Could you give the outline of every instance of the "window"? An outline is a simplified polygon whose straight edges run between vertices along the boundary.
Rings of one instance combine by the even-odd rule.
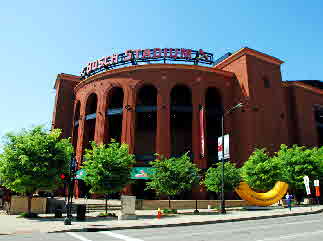
[[[270,88],[270,82],[267,78],[263,78],[264,84],[265,89],[266,88]]]

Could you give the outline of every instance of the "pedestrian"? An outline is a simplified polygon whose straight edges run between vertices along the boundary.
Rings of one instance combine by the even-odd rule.
[[[291,212],[291,206],[292,198],[293,196],[289,194],[289,193],[288,191],[285,197],[286,199],[287,206]]]

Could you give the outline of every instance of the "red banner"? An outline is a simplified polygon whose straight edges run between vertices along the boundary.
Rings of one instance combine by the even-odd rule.
[[[316,197],[320,197],[320,187],[318,186],[315,187],[316,193]]]
[[[204,158],[205,152],[205,141],[204,124],[204,112],[205,112],[203,107],[201,107],[200,112],[200,128],[201,144],[201,157]]]

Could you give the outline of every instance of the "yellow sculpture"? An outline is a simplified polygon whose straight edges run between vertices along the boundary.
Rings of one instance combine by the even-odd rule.
[[[249,204],[259,206],[269,206],[275,203],[276,203],[283,198],[288,189],[288,184],[284,182],[278,181],[272,189],[267,192],[263,193],[260,193],[256,192],[250,188],[248,184],[244,182],[241,182],[237,188],[235,190],[242,199],[246,200]]]

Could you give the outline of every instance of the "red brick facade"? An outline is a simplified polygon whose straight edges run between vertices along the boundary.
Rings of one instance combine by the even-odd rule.
[[[188,88],[191,94],[192,136],[190,150],[193,154],[193,161],[200,168],[208,168],[208,149],[205,156],[201,158],[201,138],[199,118],[200,106],[206,106],[206,94],[209,88],[215,88],[220,96],[220,106],[226,109],[240,102],[246,104],[243,108],[225,117],[225,133],[230,133],[230,160],[240,165],[244,162],[255,148],[265,147],[272,152],[277,150],[282,143],[315,146],[319,145],[317,126],[314,115],[314,105],[323,108],[323,90],[305,84],[301,82],[282,82],[280,66],[283,62],[278,59],[248,48],[243,48],[211,68],[193,65],[171,64],[151,64],[126,67],[107,71],[90,77],[82,81],[79,77],[65,74],[59,74],[55,84],[56,92],[56,101],[54,111],[52,128],[62,128],[64,137],[72,137],[76,150],[77,161],[82,162],[82,154],[88,142],[92,139],[99,143],[107,143],[114,127],[109,127],[109,119],[112,115],[108,115],[111,94],[117,87],[121,88],[123,93],[122,114],[122,126],[120,136],[121,142],[127,143],[131,153],[135,153],[136,142],[141,141],[136,136],[136,115],[139,98],[138,94],[142,87],[147,85],[156,90],[156,104],[155,109],[157,122],[154,136],[155,152],[168,157],[172,155],[172,142],[171,123],[172,113],[171,94],[174,86],[184,86]],[[206,133],[207,138],[217,140],[218,136],[211,136]],[[194,196],[204,197],[197,189]],[[96,106],[94,113],[90,113],[92,106]],[[207,122],[205,129],[212,123]],[[91,114],[96,117],[89,119]]]

